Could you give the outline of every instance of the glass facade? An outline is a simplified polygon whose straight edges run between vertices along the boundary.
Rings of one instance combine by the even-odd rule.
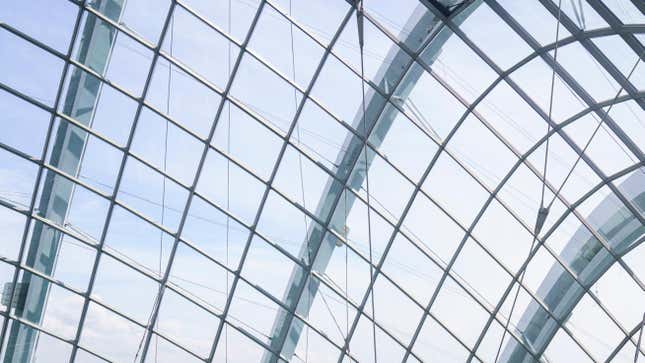
[[[362,0],[31,0],[0,3],[0,311],[0,359],[4,362],[479,362],[645,362],[645,156],[645,4],[640,0]]]

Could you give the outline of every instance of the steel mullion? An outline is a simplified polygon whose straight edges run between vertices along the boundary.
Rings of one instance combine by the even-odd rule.
[[[81,21],[82,13],[82,7],[78,7],[74,26],[67,50],[67,58],[63,66],[54,102],[54,109],[58,108],[59,103],[63,93],[64,83],[69,67],[69,63],[74,47],[75,40],[77,36]],[[33,214],[35,207],[41,178],[43,174],[43,168],[39,167],[34,184],[28,213]],[[18,261],[22,261],[26,249],[28,233],[31,225],[31,219],[27,218],[23,232],[18,254]],[[46,138],[43,147],[41,159],[47,158],[47,153],[54,129],[54,124],[55,118],[53,114],[50,117]],[[0,330],[0,352],[4,347],[5,337],[9,319],[5,319]],[[12,286],[16,286],[19,273],[19,269],[15,268],[12,279]],[[13,300],[13,289],[12,296],[11,300]]]

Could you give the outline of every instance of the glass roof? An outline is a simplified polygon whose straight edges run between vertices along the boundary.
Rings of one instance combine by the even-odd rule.
[[[4,2],[0,7],[0,284],[0,358],[5,362],[427,362],[556,362],[645,361],[645,158],[645,4],[640,0],[399,0],[35,0]]]

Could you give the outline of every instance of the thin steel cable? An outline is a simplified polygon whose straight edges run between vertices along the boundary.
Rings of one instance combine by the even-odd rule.
[[[372,320],[373,346],[374,362],[378,363],[377,354],[376,329],[376,315],[374,297],[374,292],[375,288],[374,283],[375,275],[374,277],[373,255],[371,229],[370,192],[369,181],[367,143],[363,144],[364,160],[364,166],[366,189],[367,217],[368,240],[369,250],[370,274],[370,284],[372,287],[370,294],[371,299]],[[363,136],[367,141],[367,123],[365,97],[364,64],[363,13],[363,0],[358,0],[357,17],[358,32],[360,52],[361,74],[362,117],[363,131]]]
[[[333,321],[340,334],[343,339],[346,339],[346,334],[344,335],[342,330],[328,303],[326,297],[325,299],[325,295],[321,293],[320,295],[325,306],[326,306],[327,310],[332,318]],[[305,358],[307,358],[307,353],[309,352],[306,352]]]
[[[306,280],[304,288],[307,289],[308,306],[311,306],[312,302],[312,294],[310,286],[311,282],[311,272],[313,268],[313,263],[311,255],[311,249],[309,245],[309,228],[307,215],[303,213],[305,232],[305,236],[307,256],[307,262],[310,266],[309,271],[309,275]],[[296,82],[296,68],[295,53],[294,36],[293,23],[289,20],[290,36],[290,46],[292,66],[292,79],[295,84]],[[306,210],[305,188],[303,170],[302,154],[298,151],[296,151],[298,158],[299,180],[300,178],[301,195],[303,206]],[[308,363],[309,351],[309,344],[310,330],[308,325],[306,326],[305,341],[305,363]],[[299,120],[296,120],[295,130],[298,144],[301,144],[300,125]],[[296,87],[293,87],[294,106],[296,110],[298,107],[298,99]],[[289,0],[289,15],[291,18],[293,12],[292,5],[292,0]],[[306,318],[308,321],[310,308],[307,311]],[[337,324],[336,320],[330,310],[330,313],[336,324]]]
[[[169,121],[165,120],[164,140],[163,163],[163,173],[167,172],[168,133],[169,129]],[[172,76],[172,63],[168,62],[169,64],[168,71],[166,109],[166,114],[170,115],[170,100]],[[161,224],[163,225],[165,221],[166,197],[166,186],[167,182],[165,176],[163,176],[162,187]],[[160,230],[159,243],[158,268],[159,278],[162,274],[163,244],[163,240],[164,232]],[[172,58],[173,49],[174,17],[172,17],[170,25],[170,30],[169,49],[170,55]],[[158,362],[158,336],[155,334],[155,342],[154,361]],[[155,322],[155,329],[159,323],[159,318]]]
[[[226,266],[230,268],[230,217],[227,213],[226,218],[226,243],[225,252]],[[230,154],[231,138],[231,107],[229,103],[227,110],[227,138],[226,151],[229,156]],[[226,158],[227,162],[226,191],[226,208],[230,213],[230,159]],[[228,363],[228,324],[224,324],[224,347],[225,363]],[[231,35],[232,29],[232,1],[228,0],[228,14],[227,30],[229,35]],[[231,75],[231,55],[232,47],[231,42],[228,42],[227,61],[227,72],[229,79]],[[226,293],[229,294],[230,284],[230,274],[226,271]]]
[[[556,35],[554,53],[554,64],[552,68],[552,73],[550,89],[549,108],[548,112],[547,129],[546,135],[548,136],[551,131],[551,125],[553,108],[554,86],[555,88],[556,71],[558,51],[559,32],[561,23],[561,4],[562,0],[559,0],[558,5],[558,13],[556,29]],[[543,173],[541,195],[541,201],[540,208],[544,207],[544,200],[546,188],[546,182],[548,166],[550,138],[549,136],[546,140],[545,151]]]
[[[559,34],[561,22],[561,6],[562,0],[558,0],[558,12],[555,38],[554,59],[554,63],[552,67],[552,72],[550,88],[549,106],[547,124],[545,149],[541,191],[540,204],[539,210],[537,216],[534,230],[534,234],[527,258],[533,250],[537,241],[539,233],[548,215],[549,209],[544,207],[544,202],[546,190],[550,140],[549,134],[551,130],[552,113],[557,61]],[[518,299],[526,269],[524,269],[520,275],[517,288],[511,306],[497,350],[494,362],[498,361],[502,348],[512,317]]]
[[[349,247],[346,243],[345,245],[345,297],[344,295],[345,303],[346,326],[345,329],[345,339],[347,339],[349,332],[349,311],[348,278],[348,267]],[[348,219],[347,204],[347,190],[343,190],[344,198],[344,214],[343,235],[346,241],[348,240],[347,217]],[[350,354],[350,347],[347,343],[347,350],[349,356]]]

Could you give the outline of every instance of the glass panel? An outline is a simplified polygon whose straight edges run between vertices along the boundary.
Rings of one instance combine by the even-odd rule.
[[[383,114],[377,123],[372,133],[369,138],[369,142],[376,147],[377,147],[381,154],[400,169],[409,178],[415,181],[420,179],[431,160],[437,150],[437,145],[433,142],[431,138],[424,135],[420,132],[420,128],[399,112],[392,105],[388,104]],[[385,133],[387,133],[386,137],[381,136]],[[389,115],[394,113],[394,117]],[[393,121],[389,122],[393,117]]]
[[[552,113],[551,118],[556,122],[561,122],[572,116],[583,109],[584,103],[580,100],[577,97],[560,78],[559,75],[556,75],[553,94],[553,101],[551,104],[551,84],[552,68],[544,61],[540,58],[535,58],[511,74],[510,78],[517,83],[520,88],[529,95],[534,102],[541,108],[544,114],[548,115],[549,109],[549,105],[552,104]]]
[[[44,111],[4,91],[0,91],[0,113],[4,116],[0,120],[0,126],[4,130],[0,137],[0,143],[7,145],[38,159],[42,154],[49,122],[50,115]]]
[[[406,80],[402,81],[401,85],[397,90],[393,99],[394,102],[399,104],[403,111],[407,113],[410,119],[426,132],[431,137],[437,138],[437,141],[443,141],[463,115],[466,110],[464,106],[435,79],[418,64],[414,64],[408,72]],[[411,85],[415,86],[410,90]]]
[[[144,333],[144,329],[137,325],[95,303],[91,302],[89,305],[80,344],[85,347],[111,360],[129,361],[134,359],[137,353],[139,342]]]
[[[239,218],[248,225],[252,224],[255,217],[266,186],[254,176],[220,154],[211,149],[209,150],[197,184],[197,192],[206,199],[214,203],[221,208]]]
[[[371,314],[381,325],[381,326],[404,344],[409,344],[410,341],[423,314],[423,310],[402,293],[398,288],[389,281],[380,275],[373,286],[372,292],[375,302],[375,313]]]
[[[245,245],[248,238],[249,232],[244,226],[236,222],[208,203],[200,198],[194,196],[186,218],[185,226],[182,232],[182,238],[192,244],[211,257],[230,268],[237,268]]]
[[[496,306],[511,279],[510,275],[478,245],[470,238],[460,252],[458,257],[451,270],[454,274],[455,278],[459,280],[472,292],[474,296],[491,310]]]
[[[456,159],[492,190],[496,187],[516,162],[516,158],[512,153],[486,126],[473,116],[469,116],[452,139],[448,145],[448,150],[453,153]],[[477,140],[477,144],[473,144],[471,140]],[[491,160],[495,160],[494,164]]]
[[[423,196],[417,196],[411,207],[403,225],[403,230],[407,234],[425,251],[442,263],[447,265],[464,235],[464,230],[454,222],[440,209],[427,198]]]
[[[110,257],[103,255],[100,261],[93,291],[93,295],[99,300],[123,314],[137,321],[142,324],[146,324],[150,316],[159,286],[154,281]],[[123,289],[130,292],[127,294],[122,294]]]
[[[442,361],[449,362],[462,362],[468,358],[468,351],[466,347],[462,346],[457,339],[449,333],[438,323],[432,318],[428,317],[425,321],[413,349],[418,356],[425,360],[434,359],[440,356]]]
[[[35,0],[37,1],[19,2],[12,2],[5,4],[0,10],[0,21],[6,23],[63,53],[67,52],[73,31],[75,22],[79,9],[76,5],[71,2],[60,2],[52,3],[46,0]],[[49,25],[46,27],[40,26],[45,22]]]
[[[192,185],[197,167],[200,161],[204,146],[193,137],[148,109],[144,109],[139,118],[132,143],[131,152],[141,157],[155,167],[180,181],[185,185]]]
[[[419,304],[426,305],[429,301],[442,275],[443,271],[424,254],[425,250],[419,248],[401,234],[397,234],[392,246],[384,263],[382,271],[400,287],[413,297]]]
[[[439,157],[432,168],[423,186],[423,190],[432,198],[437,202],[463,226],[468,226],[473,220],[483,205],[488,196],[486,190],[480,185],[459,165],[449,156],[444,152]],[[451,176],[449,180],[444,177],[446,174]]]
[[[60,78],[63,68],[63,61],[7,31],[3,29],[0,33],[0,53],[5,54],[0,61],[0,65],[4,71],[0,75],[0,82],[38,101],[50,106],[54,104]]]
[[[172,181],[155,171],[154,171],[132,157],[128,157],[117,197],[126,204],[152,221],[160,224],[169,229],[174,230],[178,227],[182,212],[186,203],[187,195],[187,191],[178,184]]]
[[[229,76],[227,67],[229,59],[234,60],[239,50],[236,46],[219,33],[181,7],[175,7],[172,19],[172,30],[169,36],[165,36],[162,49],[167,53],[217,87],[224,88],[228,80]],[[194,49],[201,49],[196,53]]]
[[[308,86],[319,63],[324,50],[308,36],[295,26],[286,18],[268,5],[263,10],[250,43],[250,48],[280,72],[284,76],[304,89]],[[287,101],[290,97],[282,97]]]
[[[281,146],[281,142],[280,138],[256,120],[240,109],[226,102],[224,111],[221,115],[227,115],[223,122],[218,123],[212,143],[218,150],[223,151],[230,155],[259,176],[264,179],[268,179],[271,173],[279,152]],[[230,106],[230,124],[228,121],[228,109]],[[246,147],[250,143],[254,144],[253,148]]]
[[[509,68],[529,54],[531,50],[529,46],[508,26],[504,22],[490,7],[485,4],[481,4],[477,8],[464,22],[461,27],[468,37],[501,68],[505,69]],[[482,24],[487,24],[486,31],[482,31]],[[499,44],[505,44],[501,48]]]
[[[176,341],[180,344],[196,354],[203,356],[208,354],[212,346],[219,323],[219,319],[210,313],[172,291],[166,289],[159,310],[159,315],[157,322],[156,331]]]
[[[447,278],[430,310],[439,321],[453,331],[467,346],[472,347],[476,340],[481,329],[485,323],[488,315],[483,308],[476,303],[469,295],[450,278]],[[454,314],[455,311],[459,311],[459,314]]]
[[[550,14],[547,9],[537,2],[531,2],[521,3],[511,0],[499,0],[499,2],[507,12],[527,30],[531,36],[544,46],[555,42],[557,19]],[[563,26],[560,26],[559,34],[559,38],[563,39],[571,35]]]
[[[462,97],[468,102],[474,101],[497,77],[493,70],[471,49],[462,40],[455,36],[451,36],[442,47],[440,52],[437,56],[434,47],[427,47],[421,55],[421,59],[445,82]],[[446,27],[441,32],[451,32]]]
[[[313,33],[323,44],[328,44],[334,35],[335,30],[339,28],[341,22],[351,6],[345,2],[330,2],[323,0],[279,0],[274,2],[279,6],[283,13],[291,15],[299,25],[303,26],[307,31]]]
[[[207,138],[220,103],[220,96],[214,91],[165,59],[160,58],[157,62],[146,97],[147,101],[159,111],[164,113],[178,122],[183,126],[196,133],[203,138]],[[201,107],[193,107],[193,103],[199,104]]]

